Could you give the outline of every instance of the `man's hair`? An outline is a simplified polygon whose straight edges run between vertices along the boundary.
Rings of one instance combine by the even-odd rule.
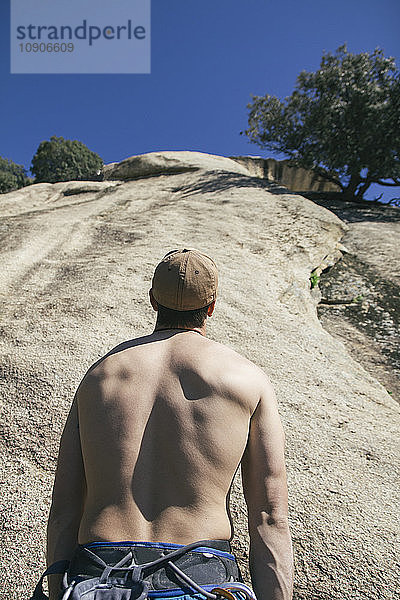
[[[158,324],[170,328],[189,328],[202,327],[206,318],[209,305],[195,310],[181,311],[173,310],[158,304],[158,311],[157,320]]]

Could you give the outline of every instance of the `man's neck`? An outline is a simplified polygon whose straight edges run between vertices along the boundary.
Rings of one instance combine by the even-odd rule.
[[[199,327],[169,327],[160,323],[156,323],[155,327],[154,332],[155,333],[159,331],[166,331],[177,332],[191,331],[196,332],[204,336],[206,336],[206,328],[205,323],[203,326]]]

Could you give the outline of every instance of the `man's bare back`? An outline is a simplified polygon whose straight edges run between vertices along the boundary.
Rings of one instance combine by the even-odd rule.
[[[193,331],[160,331],[127,344],[104,359],[86,375],[77,393],[78,410],[87,487],[87,495],[79,532],[79,542],[131,539],[188,543],[198,539],[230,539],[231,527],[226,508],[226,501],[232,480],[246,446],[250,418],[260,398],[262,387],[262,374],[257,367],[233,351]]]
[[[254,589],[259,600],[290,600],[292,596],[293,572],[292,548],[288,524],[287,489],[284,453],[284,436],[273,389],[266,375],[255,365],[232,350],[206,337],[206,320],[213,314],[217,284],[216,267],[212,260],[198,251],[185,249],[168,253],[155,270],[149,301],[158,314],[154,333],[121,344],[90,368],[78,388],[62,435],[48,525],[47,564],[74,558],[77,544],[120,542],[126,540],[151,543],[159,542],[185,545],[200,540],[228,540],[233,536],[228,506],[230,487],[237,468],[241,465],[244,496],[247,504],[250,541],[249,563]],[[50,600],[58,599],[60,578],[50,578]]]

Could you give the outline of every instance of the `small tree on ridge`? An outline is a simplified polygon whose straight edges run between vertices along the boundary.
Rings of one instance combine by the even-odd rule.
[[[83,143],[76,140],[67,140],[62,137],[51,136],[50,141],[42,141],[39,146],[35,155],[32,160],[31,171],[35,177],[35,183],[44,182],[48,182],[52,183],[56,182],[76,180],[93,180],[98,178],[98,173],[101,169],[103,165],[103,161],[99,155],[89,150]]]
[[[337,49],[335,54],[327,53],[323,55],[319,69],[315,72],[302,71],[298,76],[295,91],[283,101],[271,95],[253,96],[253,101],[248,105],[249,113],[248,129],[244,132],[251,141],[263,148],[280,152],[289,157],[293,165],[304,167],[337,184],[343,193],[343,198],[361,201],[372,183],[388,186],[400,186],[400,75],[393,58],[386,58],[380,48],[371,53],[351,54],[344,45]]]

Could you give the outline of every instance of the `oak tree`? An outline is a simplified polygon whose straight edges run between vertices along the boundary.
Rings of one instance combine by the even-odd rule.
[[[250,140],[263,148],[279,152],[289,157],[291,164],[309,169],[339,186],[345,199],[362,200],[371,183],[387,186],[400,186],[400,77],[393,58],[386,58],[381,49],[368,53],[351,54],[344,44],[333,53],[325,53],[316,72],[303,71],[299,74],[294,92],[283,101],[272,95],[252,96],[252,102],[248,105],[249,113],[248,129],[244,132]]]

